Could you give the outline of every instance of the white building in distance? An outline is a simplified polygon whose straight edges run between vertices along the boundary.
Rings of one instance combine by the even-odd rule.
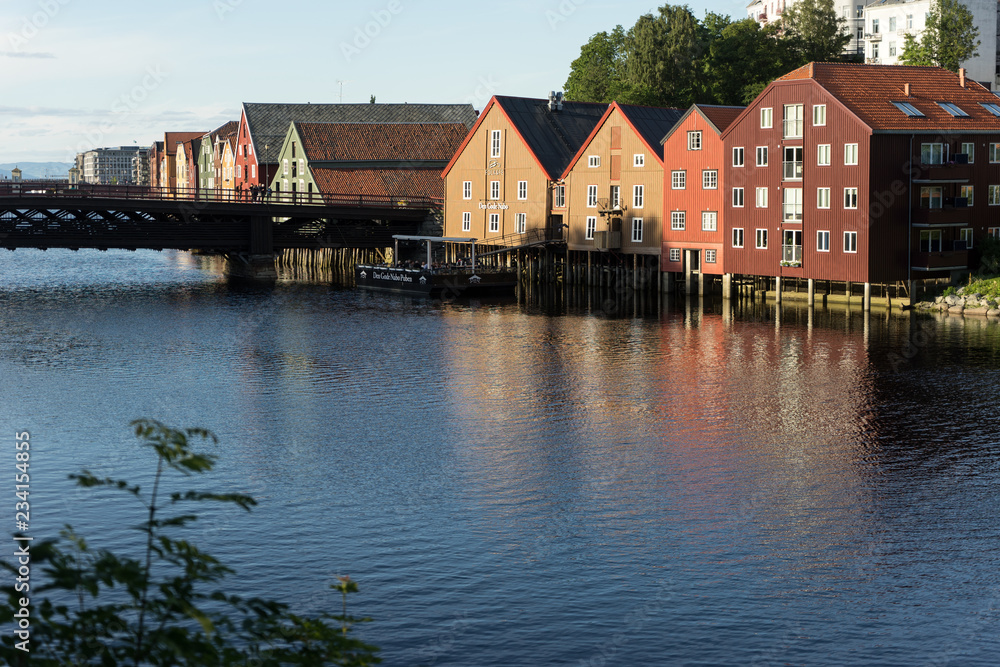
[[[77,165],[81,172],[81,181],[91,184],[134,184],[133,160],[141,150],[149,150],[134,146],[120,146],[122,147],[98,148],[77,155]]]
[[[834,0],[834,7],[845,21],[845,31],[851,35],[851,39],[844,48],[844,54],[853,54],[864,55],[864,1],[852,0],[838,2]],[[796,0],[752,0],[747,6],[748,16],[756,20],[763,25],[779,21],[785,10],[795,4]]]

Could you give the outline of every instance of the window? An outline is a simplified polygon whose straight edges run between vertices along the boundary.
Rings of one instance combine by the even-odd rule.
[[[783,222],[802,222],[803,206],[802,188],[785,188],[783,191]]]
[[[844,166],[858,165],[858,143],[844,144]]]
[[[896,17],[889,17],[889,26],[888,30],[891,32],[895,32],[897,28],[896,25],[897,20]]]
[[[920,207],[933,209],[942,207],[942,188],[939,186],[925,186],[920,188]]]
[[[489,232],[494,233],[499,232],[499,220],[500,216],[499,213],[490,213],[489,216]]]
[[[610,204],[612,209],[616,209],[620,208],[621,199],[620,198],[620,186],[616,185],[612,185],[610,188]]]
[[[642,208],[644,201],[644,185],[634,185],[633,188],[633,208]]]
[[[767,208],[768,200],[768,191],[766,187],[756,187],[756,204],[757,208]]]
[[[889,56],[894,58],[897,54],[896,45],[896,41],[889,41],[888,44]]]
[[[490,153],[491,157],[501,157],[501,144],[502,130],[493,130],[491,133],[491,151]]]
[[[792,104],[790,105],[784,105],[783,134],[784,138],[801,138],[803,135],[803,104]]]
[[[598,189],[598,185],[587,185],[587,201],[586,206],[589,208],[595,208],[597,205]]]
[[[500,200],[500,181],[490,181],[490,200]]]
[[[744,248],[744,232],[743,228],[733,228],[732,233],[732,247],[737,248]]]
[[[1000,227],[992,227],[987,229],[987,235],[992,238],[1000,239]]]
[[[471,231],[471,212],[462,212],[462,231],[467,232]]]
[[[830,231],[817,231],[817,251],[822,252],[830,252]]]
[[[941,230],[925,230],[920,232],[920,252],[940,252],[942,248],[941,243],[942,234]]]
[[[854,209],[858,208],[858,188],[854,187],[855,188],[844,188],[844,209]]]
[[[1000,205],[1000,185],[988,185],[988,205],[993,206]]]
[[[940,101],[936,103],[954,117],[969,117],[969,114],[959,107],[953,103],[947,102],[940,102]]]
[[[872,57],[877,63],[879,58],[879,44],[880,43],[876,42],[871,44]]]
[[[989,155],[989,163],[1000,163],[1000,143],[991,143],[988,145]]]
[[[801,180],[803,173],[803,147],[785,147],[783,150],[783,178],[786,180]]]
[[[893,101],[892,104],[909,117],[924,117],[924,114],[911,104],[907,102],[897,102]]]
[[[968,164],[973,164],[974,162],[975,144],[971,142],[966,143],[962,143],[960,152],[966,155]]]
[[[600,156],[596,155],[589,155],[588,158],[588,167],[593,168],[600,167]]]
[[[559,208],[565,208],[565,185],[557,185],[554,190],[554,207]]]
[[[913,27],[913,14],[907,14],[906,17],[906,22],[905,24],[907,29],[912,29]]]
[[[744,167],[744,147],[733,147],[733,155],[732,166],[737,167]]]
[[[686,212],[682,211],[673,211],[671,214],[671,230],[676,231],[681,231],[685,230],[686,224]]]
[[[744,188],[740,187],[734,187],[732,191],[732,207],[744,207]]]
[[[586,218],[586,226],[585,239],[590,240],[594,239],[596,228],[596,224],[597,218],[594,216],[590,216]]]
[[[974,200],[974,186],[968,185],[962,185],[959,189],[959,198],[963,198],[966,200],[965,205],[968,206],[973,206]],[[958,202],[956,202],[956,206],[958,206]]]
[[[831,190],[828,186],[824,188],[817,188],[817,208],[822,209],[830,209],[830,200]]]
[[[283,175],[288,175],[289,171],[289,160],[284,158],[283,163]]]
[[[844,232],[844,253],[857,253],[857,232],[851,231],[853,232]]]
[[[946,145],[939,143],[923,143],[921,146],[921,163],[930,165],[943,164],[946,158]]]
[[[756,166],[768,166],[768,148],[765,146],[762,147],[757,147],[756,152]]]
[[[994,103],[980,103],[981,106],[995,116],[1000,116],[1000,104]]]
[[[472,196],[472,181],[463,181],[463,199],[467,200],[471,200]]]
[[[672,189],[686,189],[686,170],[671,171],[671,185]]]
[[[713,249],[705,249],[705,263],[717,263],[717,251]]]
[[[518,196],[517,194],[518,200],[527,200],[527,181],[518,181]]]
[[[681,262],[681,252],[679,248],[671,248],[669,251],[669,262]]]
[[[717,231],[717,212],[702,212],[702,231],[711,232]]]
[[[758,228],[756,231],[756,249],[767,249],[767,229]]]
[[[761,108],[760,113],[760,127],[763,129],[768,129],[773,127],[773,121],[772,108]]]
[[[640,168],[644,167],[644,154],[634,154],[633,159],[633,167]]]
[[[813,113],[813,126],[826,126],[826,112],[827,108],[825,104],[821,105],[813,105],[812,109]]]
[[[817,166],[829,166],[831,163],[831,148],[830,144],[822,144],[817,146]]]
[[[632,243],[641,243],[643,239],[643,218],[632,218]]]
[[[515,229],[516,233],[521,234],[526,234],[526,213],[515,213]]]
[[[717,189],[718,185],[718,174],[717,170],[703,170],[703,189]]]
[[[960,240],[965,243],[966,248],[970,249],[974,247],[974,243],[973,228],[964,228],[960,230]]]
[[[879,33],[879,19],[877,18],[873,18],[872,21],[871,25],[872,27],[871,31],[874,35]]]
[[[688,139],[688,150],[702,150],[702,131],[690,131],[687,133]]]

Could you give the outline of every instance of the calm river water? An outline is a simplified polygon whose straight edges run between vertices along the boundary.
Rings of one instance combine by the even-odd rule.
[[[304,613],[338,608],[339,597],[327,587],[338,574],[350,574],[361,586],[349,610],[375,618],[360,634],[382,648],[386,665],[996,665],[1000,645],[1000,323],[927,319],[786,307],[777,323],[771,307],[723,315],[721,305],[630,303],[599,296],[563,307],[499,303],[443,304],[292,281],[262,287],[229,283],[211,260],[180,253],[20,251],[0,254],[0,420],[12,469],[14,430],[32,432],[32,534],[49,537],[71,521],[97,545],[132,539],[141,514],[125,500],[74,490],[65,476],[82,468],[134,480],[149,479],[152,461],[129,434],[128,421],[145,415],[178,426],[206,426],[220,436],[218,470],[199,486],[249,492],[261,501],[255,512],[205,515],[196,542],[239,570],[231,588],[282,598]]]

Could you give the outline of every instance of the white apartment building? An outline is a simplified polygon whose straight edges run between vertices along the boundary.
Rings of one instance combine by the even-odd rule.
[[[141,149],[138,145],[117,147],[93,149],[77,156],[77,164],[81,171],[81,181],[91,184],[133,184],[133,160]]]
[[[864,1],[850,0],[839,4],[834,0],[834,6],[846,22],[845,29],[851,36],[851,40],[844,48],[844,54],[864,54]],[[778,21],[786,9],[794,4],[797,0],[752,0],[747,7],[748,16],[762,24],[766,24]]]
[[[910,34],[918,39],[924,29],[933,0],[876,0],[864,7],[864,46],[865,62],[872,64],[898,64],[902,51],[905,35]],[[995,0],[961,0],[973,15],[974,24],[979,28],[979,55],[963,63],[969,78],[979,82],[991,89],[996,89],[1000,83],[998,64],[1000,60],[1000,43],[996,37],[1000,28],[1000,4]]]

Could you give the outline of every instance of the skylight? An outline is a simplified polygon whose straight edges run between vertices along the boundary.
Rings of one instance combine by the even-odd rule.
[[[924,114],[911,104],[906,102],[894,102],[892,104],[909,117],[925,117]]]
[[[970,117],[967,113],[955,104],[946,102],[937,102],[938,105],[955,117]]]
[[[995,116],[1000,117],[1000,104],[990,103],[980,103],[980,105],[988,111]]]

